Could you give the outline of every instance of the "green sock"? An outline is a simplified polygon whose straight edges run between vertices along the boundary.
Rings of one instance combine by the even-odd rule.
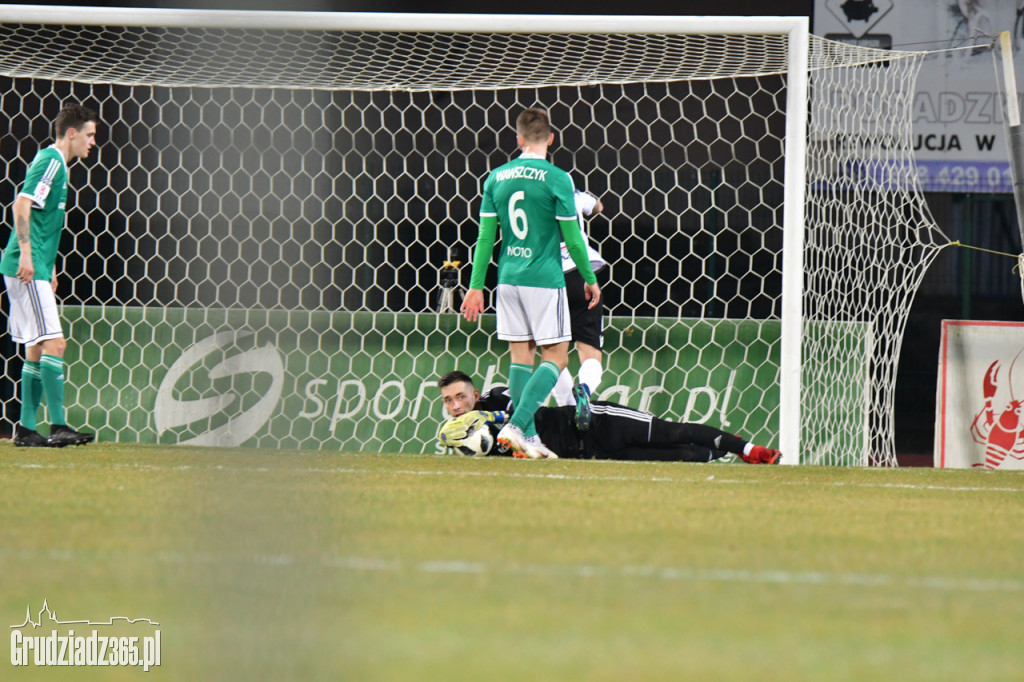
[[[533,372],[533,365],[528,365],[515,363],[511,363],[509,371],[509,386],[511,399],[514,406],[518,406],[522,396],[523,392],[531,377]]]
[[[547,361],[542,363],[532,375],[523,392],[521,402],[515,405],[515,409],[511,423],[521,429],[526,436],[536,434],[534,419],[535,412],[546,399],[557,382],[560,371],[554,363]]]
[[[523,393],[530,380],[533,373],[533,365],[528,365],[515,363],[511,363],[509,373],[509,389],[513,406],[517,411],[523,396]],[[529,436],[536,432],[534,428],[533,433],[526,433],[524,430],[524,435]],[[532,420],[529,428],[533,429]]]
[[[43,354],[40,361],[40,375],[50,423],[51,425],[66,425],[63,400],[64,378],[63,374],[64,362],[61,357]]]
[[[20,423],[26,430],[37,430],[37,416],[43,393],[40,372],[40,362],[24,361],[21,379],[21,406]]]

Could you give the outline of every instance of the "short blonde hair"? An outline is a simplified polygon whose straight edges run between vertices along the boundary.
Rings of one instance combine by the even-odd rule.
[[[516,124],[517,133],[525,142],[530,143],[546,142],[549,138],[552,132],[548,116],[546,111],[539,108],[534,107],[524,110],[517,118]]]

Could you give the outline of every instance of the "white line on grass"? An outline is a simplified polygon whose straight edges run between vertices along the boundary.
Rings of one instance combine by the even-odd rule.
[[[846,585],[862,587],[887,587],[979,592],[1024,592],[1024,582],[1013,580],[995,580],[931,576],[896,577],[883,574],[837,573],[811,571],[757,571],[738,569],[697,569],[630,565],[622,566],[535,564],[505,564],[501,565],[459,560],[412,562],[361,557],[327,557],[322,560],[329,567],[357,571],[409,572],[439,574],[487,574],[574,578],[634,578],[680,582],[719,582],[749,584],[808,585]]]
[[[298,468],[209,464],[186,464],[170,465],[131,463],[116,463],[106,464],[83,460],[77,465],[79,469],[95,468],[119,470],[154,471],[209,471],[235,473],[327,474],[347,475],[356,474],[391,475],[399,476],[504,478],[567,481],[706,483],[732,485],[764,485],[770,483],[759,478],[733,479],[715,476],[716,465],[709,465],[708,474],[688,477],[654,476],[640,476],[574,475],[558,473],[526,473],[502,471],[387,469],[369,469],[354,467],[302,467]],[[954,492],[997,492],[1024,493],[1024,487],[982,486],[946,486],[930,484],[895,483],[876,483],[807,479],[798,481],[788,480],[774,481],[770,484],[782,486],[872,488]],[[26,469],[69,469],[76,468],[76,462],[64,462],[47,464],[8,462],[7,466]],[[547,463],[531,463],[524,466],[543,466]],[[626,464],[637,464],[634,462],[620,462]]]
[[[681,582],[719,582],[749,584],[808,585],[845,585],[863,587],[887,587],[979,592],[1024,592],[1024,582],[1013,580],[995,580],[930,576],[897,577],[881,574],[842,573],[786,571],[782,570],[760,571],[737,569],[694,569],[674,567],[523,564],[491,565],[479,562],[457,561],[404,562],[356,557],[325,559],[326,564],[336,568],[358,571],[412,572],[427,573],[525,575],[548,577],[593,578],[637,578]]]
[[[916,589],[967,592],[1024,593],[1024,582],[1018,580],[928,576],[894,576],[885,574],[773,570],[760,570],[633,565],[609,566],[583,564],[493,563],[465,560],[411,561],[373,557],[333,556],[307,557],[287,554],[251,555],[204,553],[184,553],[164,551],[145,558],[155,563],[185,565],[245,565],[288,570],[319,565],[334,570],[381,573],[418,573],[422,574],[520,576],[562,579],[634,579],[689,583],[726,583],[760,585],[848,586],[870,588]],[[9,559],[17,561],[55,561],[79,563],[100,562],[121,563],[130,557],[122,553],[82,552],[70,550],[18,550],[0,549],[0,562]]]
[[[837,487],[885,488],[898,489],[925,490],[953,491],[957,492],[961,491],[970,492],[982,491],[987,492],[1024,492],[1024,488],[989,487],[977,486],[948,486],[888,483],[862,483],[840,482],[809,482],[805,484],[812,484]],[[780,482],[785,485],[799,485],[806,483],[788,482]]]

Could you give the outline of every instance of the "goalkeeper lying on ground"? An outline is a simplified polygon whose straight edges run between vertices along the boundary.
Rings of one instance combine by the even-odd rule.
[[[671,422],[612,402],[591,401],[592,418],[590,427],[582,432],[575,427],[575,407],[540,407],[535,416],[538,433],[544,443],[560,457],[567,458],[707,462],[735,453],[746,462],[756,464],[777,464],[782,457],[779,451],[749,443],[741,438],[707,425]],[[513,409],[507,387],[496,387],[481,396],[468,375],[458,370],[442,376],[438,383],[445,409],[451,418],[441,428],[438,441],[449,447],[456,447],[471,423],[483,419],[495,434]],[[496,443],[489,455],[506,455],[511,453],[498,451]]]

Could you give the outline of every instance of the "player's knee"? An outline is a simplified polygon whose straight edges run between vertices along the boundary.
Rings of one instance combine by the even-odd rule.
[[[576,345],[578,355],[581,362],[589,360],[595,360],[600,363],[602,360],[602,350],[589,344],[578,342]]]
[[[67,346],[67,341],[62,337],[59,338],[49,339],[42,344],[42,349],[45,354],[59,357],[63,357]]]
[[[541,349],[541,355],[542,361],[551,362],[558,366],[559,372],[566,367],[568,363],[568,341],[544,346]]]

